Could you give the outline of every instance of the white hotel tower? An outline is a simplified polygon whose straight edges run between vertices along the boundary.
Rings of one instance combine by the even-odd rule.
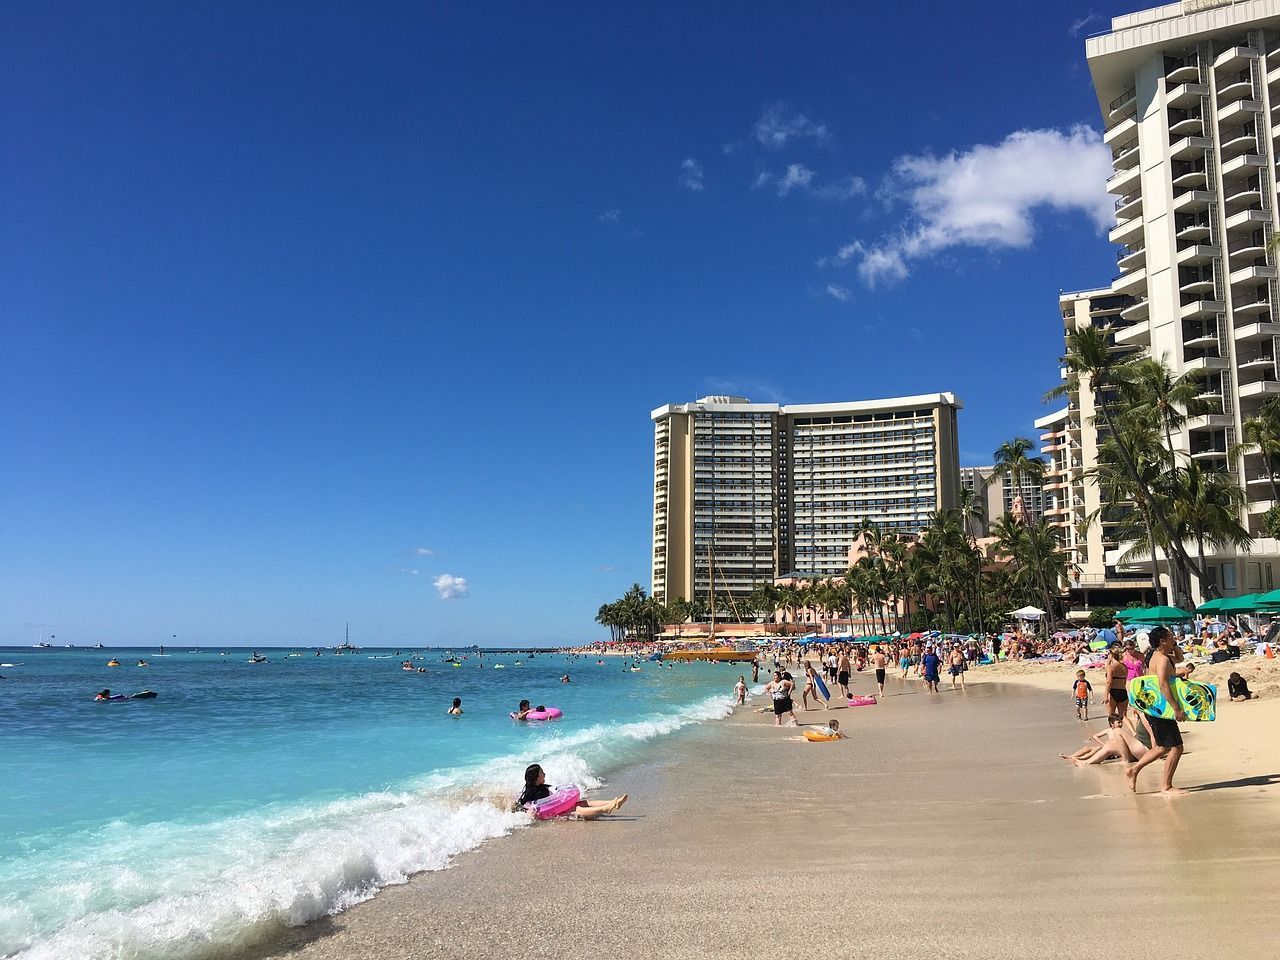
[[[1272,588],[1276,541],[1262,538],[1260,516],[1271,504],[1261,462],[1255,454],[1241,464],[1228,456],[1242,425],[1266,399],[1280,394],[1280,318],[1276,252],[1267,249],[1277,227],[1276,151],[1280,146],[1280,0],[1186,0],[1114,18],[1109,32],[1087,40],[1086,52],[1116,169],[1106,186],[1116,198],[1116,225],[1109,238],[1122,246],[1118,253],[1120,273],[1110,290],[1129,298],[1119,314],[1126,325],[1114,334],[1117,346],[1139,348],[1167,361],[1175,373],[1200,368],[1207,376],[1204,394],[1221,402],[1221,412],[1193,419],[1174,441],[1180,449],[1209,467],[1233,472],[1249,494],[1245,519],[1257,541],[1248,562],[1239,567],[1231,551],[1208,559],[1226,591]]]

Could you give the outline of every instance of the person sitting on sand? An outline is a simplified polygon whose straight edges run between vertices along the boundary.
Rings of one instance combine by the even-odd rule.
[[[847,737],[840,730],[840,724],[838,720],[833,719],[829,721],[827,726],[823,732],[829,736],[833,736],[837,739],[846,739]]]
[[[525,809],[529,804],[545,799],[551,795],[553,791],[546,783],[544,769],[538,764],[531,764],[526,769],[524,776],[524,789],[515,805],[517,809]],[[615,812],[628,800],[629,794],[624,794],[607,801],[579,800],[574,812],[579,819],[590,820]]]
[[[1118,726],[1099,732],[1088,739],[1085,746],[1071,755],[1059,754],[1061,758],[1079,766],[1096,765],[1110,759],[1119,759],[1127,763],[1133,763],[1142,758],[1150,748],[1150,733],[1142,719],[1142,714],[1135,711],[1127,716],[1128,727],[1123,722]]]
[[[459,716],[463,714],[463,712],[461,704],[462,702],[460,697],[454,697],[451,706],[446,712],[450,715]]]
[[[1232,672],[1228,678],[1228,683],[1229,699],[1232,701],[1244,701],[1253,699],[1255,695],[1251,692],[1245,679],[1237,672]]]

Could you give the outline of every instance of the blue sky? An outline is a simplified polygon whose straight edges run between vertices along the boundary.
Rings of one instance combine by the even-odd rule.
[[[0,428],[0,643],[33,643],[44,630],[69,643],[333,643],[349,619],[360,643],[410,644],[593,638],[596,606],[649,576],[652,407],[726,391],[770,401],[810,403],[952,389],[962,398],[962,461],[982,463],[1003,439],[1031,432],[1061,348],[1056,292],[1107,282],[1116,270],[1104,232],[1106,156],[1082,38],[1138,4],[1014,3],[929,3],[907,20],[898,7],[840,3],[636,6],[344,4],[19,4],[0,13],[0,332],[5,346]]]

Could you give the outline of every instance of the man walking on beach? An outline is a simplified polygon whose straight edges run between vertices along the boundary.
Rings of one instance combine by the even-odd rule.
[[[884,696],[886,673],[888,658],[883,651],[883,646],[878,646],[877,650],[872,659],[879,695]]]
[[[1172,796],[1184,795],[1187,791],[1173,787],[1172,781],[1183,752],[1183,742],[1177,722],[1186,720],[1185,714],[1175,697],[1172,686],[1175,675],[1174,655],[1177,648],[1173,635],[1166,627],[1158,626],[1150,631],[1149,638],[1152,648],[1148,672],[1156,677],[1160,692],[1174,711],[1174,719],[1147,716],[1153,739],[1152,748],[1125,774],[1131,791],[1137,793],[1137,779],[1142,769],[1157,760],[1164,758],[1165,762],[1161,793]]]
[[[847,649],[842,648],[837,663],[837,682],[841,689],[844,697],[847,701],[851,695],[848,685],[851,673],[851,665],[848,654]]]
[[[940,679],[941,658],[934,652],[933,646],[929,644],[923,656],[921,665],[927,692],[938,693],[938,686]]]

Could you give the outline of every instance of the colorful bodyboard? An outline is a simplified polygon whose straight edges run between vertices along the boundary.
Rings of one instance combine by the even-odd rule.
[[[1172,681],[1172,693],[1189,721],[1208,722],[1214,720],[1216,715],[1216,687],[1211,684],[1177,678]],[[1174,709],[1161,692],[1156,676],[1148,675],[1130,680],[1127,684],[1130,704],[1139,711],[1153,717],[1168,719],[1174,719]]]

